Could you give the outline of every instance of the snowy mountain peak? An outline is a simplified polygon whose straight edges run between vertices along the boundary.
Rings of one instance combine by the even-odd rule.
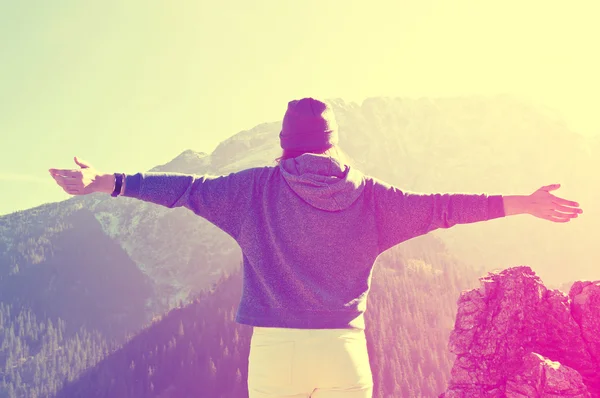
[[[169,162],[163,165],[155,167],[149,171],[156,172],[160,171],[163,172],[172,172],[193,173],[197,173],[201,172],[210,166],[210,156],[209,154],[188,149],[183,152]]]

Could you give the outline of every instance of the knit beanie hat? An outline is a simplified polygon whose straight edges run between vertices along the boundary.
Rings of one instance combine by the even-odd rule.
[[[330,148],[338,143],[338,129],[334,114],[331,108],[323,102],[312,98],[302,98],[304,99],[290,101],[282,123],[282,129],[279,135],[280,139],[280,144],[283,149],[306,151],[316,150],[326,148]]]

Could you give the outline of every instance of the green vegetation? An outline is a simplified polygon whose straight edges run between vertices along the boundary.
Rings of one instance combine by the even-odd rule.
[[[94,365],[109,352],[108,344],[98,332],[88,332],[84,327],[68,338],[65,320],[58,319],[54,324],[49,318],[40,319],[30,310],[13,311],[12,306],[0,303],[0,398],[34,398],[51,396],[62,387],[63,382],[73,380],[84,370]]]

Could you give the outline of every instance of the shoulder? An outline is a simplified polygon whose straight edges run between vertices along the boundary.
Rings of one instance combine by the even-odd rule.
[[[378,178],[368,175],[364,175],[364,179],[366,187],[376,192],[385,191],[392,189],[393,187],[392,185]]]
[[[255,185],[256,186],[261,186],[265,184],[272,178],[274,174],[278,172],[278,168],[273,166],[262,166],[258,167],[254,167],[245,169],[235,172],[228,174],[231,176],[235,176],[235,178],[241,182]]]
[[[240,178],[246,178],[253,179],[262,177],[272,173],[276,168],[272,166],[263,166],[261,167],[256,167],[248,168],[223,174],[220,176],[228,176]]]

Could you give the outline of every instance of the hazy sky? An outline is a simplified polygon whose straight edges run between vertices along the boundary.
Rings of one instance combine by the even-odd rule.
[[[252,0],[190,1],[114,0],[92,1],[58,0],[0,1],[0,214],[69,198],[46,172],[50,168],[75,168],[74,155],[86,160],[102,171],[134,173],[167,162],[186,149],[209,152],[226,137],[265,121],[281,120],[288,100],[308,96],[358,101],[371,96],[422,96],[513,93],[559,110],[574,130],[586,134],[600,134],[598,111],[600,87],[598,47],[600,6],[596,0],[576,1],[386,0]]]

